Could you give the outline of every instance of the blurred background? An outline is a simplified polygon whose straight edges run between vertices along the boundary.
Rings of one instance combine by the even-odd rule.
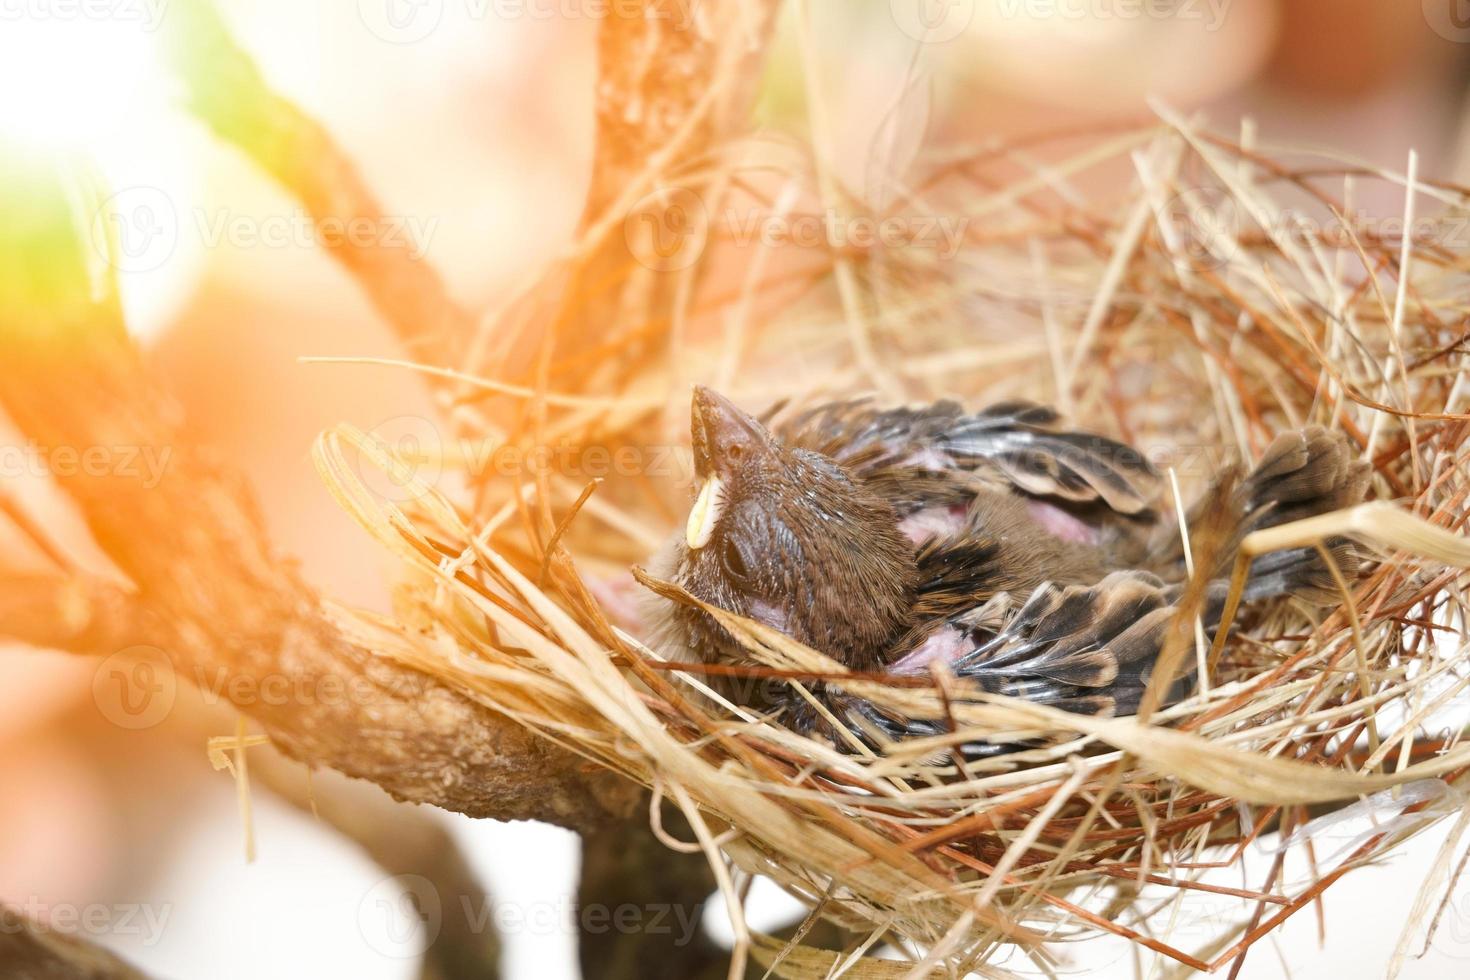
[[[402,416],[431,416],[430,401],[416,378],[387,368],[300,363],[302,355],[403,355],[359,290],[315,242],[301,207],[179,108],[152,46],[168,0],[0,0],[0,138],[73,148],[92,156],[111,188],[159,203],[128,212],[167,227],[119,270],[130,323],[206,438],[227,451],[255,480],[277,546],[298,557],[323,592],[349,603],[386,607],[390,564],[324,493],[307,455],[316,433],[344,419],[368,430]],[[1292,146],[1330,148],[1400,172],[1414,148],[1422,175],[1470,181],[1465,119],[1470,82],[1470,5],[1454,0],[809,0],[817,83],[830,113],[830,151],[844,182],[861,182],[886,108],[904,91],[905,126],[928,143],[960,144],[1146,118],[1153,99],[1225,130]],[[138,719],[109,699],[105,665],[20,648],[0,650],[0,898],[62,924],[65,913],[96,912],[85,932],[159,977],[416,977],[424,927],[403,900],[414,884],[391,878],[290,797],[304,792],[305,771],[284,765],[253,796],[258,859],[247,865],[233,780],[210,767],[204,740],[234,730],[220,695],[180,684],[161,717]],[[570,243],[591,164],[595,38],[603,6],[592,0],[221,0],[227,21],[273,85],[324,123],[468,309],[491,310]],[[549,826],[493,824],[430,813],[464,849],[504,936],[506,977],[575,977],[571,899],[576,867],[576,838]],[[1376,975],[1397,941],[1396,915],[1435,854],[1431,833],[1389,865],[1354,873],[1325,898],[1331,944],[1319,949],[1317,921],[1304,913],[1248,959],[1244,976],[1316,978]],[[775,41],[759,108],[763,129],[807,136],[804,77],[789,6]],[[1408,977],[1463,975],[1470,966],[1470,883],[1461,883],[1456,906]],[[1094,975],[1153,975],[1120,944],[1081,948],[1062,969]],[[48,523],[74,521],[41,477],[7,468],[0,480]],[[794,914],[788,899],[757,893],[753,926]],[[24,446],[0,417],[0,446]],[[1396,195],[1364,206],[1402,207]]]

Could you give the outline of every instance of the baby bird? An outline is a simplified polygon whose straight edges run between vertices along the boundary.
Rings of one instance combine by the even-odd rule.
[[[860,400],[827,404],[798,416],[774,432],[716,392],[700,386],[694,391],[691,429],[698,489],[684,532],[669,545],[657,570],[698,599],[773,627],[857,671],[922,674],[937,660],[984,689],[1080,712],[1124,715],[1136,712],[1187,577],[1179,530],[1156,510],[1159,476],[1142,453],[1101,436],[1063,430],[1054,410],[1017,400],[969,414],[954,401],[884,411]],[[1200,611],[1209,630],[1219,622],[1236,545],[1248,532],[1358,503],[1370,476],[1341,435],[1311,427],[1277,437],[1250,475],[1197,503],[1189,523],[1196,527],[1212,508],[1229,507],[1233,524]],[[1244,595],[1248,602],[1289,594],[1315,604],[1335,601],[1334,579],[1314,547],[1263,555],[1253,562]],[[708,614],[689,604],[665,600],[663,631],[672,643],[708,663],[752,665],[742,647]],[[892,717],[869,703],[815,688],[833,712],[861,738],[879,730],[892,739],[940,732],[936,722]],[[760,709],[780,709],[794,728],[835,736],[805,700],[780,682],[742,700]],[[1328,548],[1345,575],[1357,568],[1348,543],[1334,540]],[[1168,693],[1182,698],[1193,680],[1186,675]],[[1007,746],[965,746],[972,755],[1004,750]]]

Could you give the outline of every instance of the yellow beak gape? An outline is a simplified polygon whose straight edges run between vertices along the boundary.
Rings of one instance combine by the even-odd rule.
[[[711,475],[702,486],[690,512],[686,529],[686,539],[688,547],[692,550],[698,550],[708,543],[720,518],[725,502],[722,481],[716,476]]]

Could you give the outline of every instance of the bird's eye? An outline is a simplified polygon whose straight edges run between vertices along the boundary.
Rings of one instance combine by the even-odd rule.
[[[737,545],[727,537],[721,548],[721,560],[726,573],[733,579],[742,583],[748,579],[748,570],[743,557]]]

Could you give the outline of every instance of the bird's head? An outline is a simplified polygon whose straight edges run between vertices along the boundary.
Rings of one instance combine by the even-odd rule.
[[[908,627],[916,576],[913,546],[900,531],[896,511],[828,456],[784,445],[757,420],[714,391],[699,386],[694,391],[691,422],[697,492],[678,551],[675,575],[678,584],[701,600],[764,623],[856,669],[876,669],[889,645]],[[679,611],[687,642],[704,659],[746,660],[739,645],[706,613],[686,608]]]

